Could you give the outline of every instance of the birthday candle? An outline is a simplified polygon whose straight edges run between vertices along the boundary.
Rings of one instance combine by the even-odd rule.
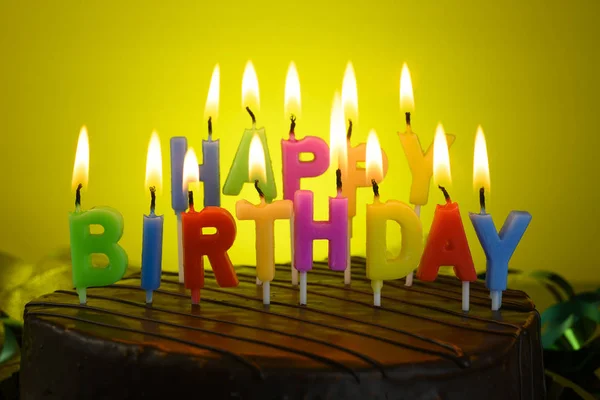
[[[208,118],[208,139],[202,141],[203,164],[199,165],[199,179],[203,182],[204,206],[220,206],[220,187],[219,140],[213,140],[213,118],[218,117],[220,80],[220,71],[218,63],[213,71],[205,108],[205,117]]]

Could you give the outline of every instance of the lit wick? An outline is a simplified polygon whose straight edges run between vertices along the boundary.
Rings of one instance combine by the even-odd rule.
[[[155,186],[151,186],[149,189],[151,197],[150,210],[150,215],[153,216],[155,215],[156,195],[156,190]]]
[[[81,183],[79,183],[76,190],[76,196],[75,203],[76,211],[79,212],[81,207],[81,191],[82,187],[83,187]]]
[[[438,187],[442,192],[444,196],[447,203],[451,203],[451,199],[450,196],[445,188],[440,185],[438,185]]]
[[[341,169],[338,168],[336,171],[336,186],[338,193],[338,195],[341,194],[342,190],[342,174]]]
[[[371,182],[373,190],[374,195],[377,199],[379,196],[379,187],[375,179],[372,179]]]
[[[209,141],[212,140],[212,117],[209,117],[208,122],[208,135]]]
[[[351,139],[353,124],[351,119],[349,119],[348,122],[349,123],[347,131],[347,140],[349,140]]]
[[[293,139],[295,135],[296,120],[296,116],[293,114],[291,114],[290,119],[291,123],[290,124],[290,128],[289,135],[290,139]]]
[[[486,214],[485,205],[485,192],[484,187],[481,187],[479,191],[480,210],[480,214]]]
[[[259,184],[259,180],[257,179],[255,179],[254,184],[254,186],[258,194],[262,201],[263,198],[264,200],[264,194],[262,190],[260,189]]]
[[[410,112],[406,112],[405,114],[405,118],[407,127],[410,127],[411,125],[411,114]]]
[[[194,195],[192,190],[189,190],[188,193],[188,201],[189,209],[190,211],[194,211]]]
[[[256,119],[254,114],[251,110],[249,106],[247,106],[246,109],[247,111],[251,117],[253,125],[256,124]]]

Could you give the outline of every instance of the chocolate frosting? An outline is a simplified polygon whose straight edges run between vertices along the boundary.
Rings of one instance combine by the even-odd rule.
[[[262,305],[262,288],[255,285],[255,267],[237,267],[240,287],[223,289],[217,286],[211,271],[206,271],[206,282],[199,307],[191,305],[189,293],[178,283],[176,273],[164,272],[160,289],[155,292],[153,305],[145,305],[145,293],[140,287],[140,276],[138,272],[109,287],[88,289],[88,304],[80,306],[76,292],[60,290],[30,302],[25,309],[24,346],[21,369],[22,399],[139,398],[179,398],[187,394],[207,395],[211,398],[276,399],[367,399],[545,399],[539,313],[525,293],[512,290],[504,291],[502,309],[496,313],[490,310],[489,292],[481,282],[471,283],[471,311],[461,312],[461,284],[455,277],[439,276],[436,282],[415,282],[412,287],[405,287],[403,281],[385,281],[382,293],[382,307],[373,307],[370,283],[365,277],[364,260],[353,259],[352,286],[344,287],[342,273],[329,271],[324,263],[317,263],[308,274],[308,306],[299,306],[299,290],[290,283],[290,266],[278,266],[275,280],[271,284],[271,306]]]

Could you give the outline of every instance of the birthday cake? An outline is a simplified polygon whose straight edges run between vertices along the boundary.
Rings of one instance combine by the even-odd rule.
[[[403,280],[385,282],[381,308],[373,308],[370,283],[365,277],[364,262],[354,259],[352,288],[343,286],[343,276],[318,263],[308,276],[308,306],[298,306],[298,289],[290,283],[290,266],[277,266],[277,277],[271,284],[271,305],[264,307],[253,267],[237,268],[240,286],[232,290],[220,288],[208,270],[200,304],[191,306],[189,295],[173,273],[164,272],[160,289],[155,292],[153,305],[146,305],[139,273],[128,276],[112,286],[88,289],[88,304],[80,306],[76,291],[57,291],[30,302],[26,307],[21,378],[22,399],[173,399],[191,395],[214,399],[228,398],[251,399],[543,399],[545,395],[539,315],[525,292],[505,290],[501,311],[490,311],[489,292],[481,282],[473,282],[471,289],[471,311],[461,312],[461,283],[456,278],[439,276],[436,282],[415,282],[412,287],[405,287]]]

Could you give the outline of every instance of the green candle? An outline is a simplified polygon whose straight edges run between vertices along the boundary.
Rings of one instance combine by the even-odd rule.
[[[78,144],[73,175],[73,185],[77,187],[76,192],[76,210],[69,215],[73,283],[78,293],[81,305],[86,303],[86,288],[94,286],[106,286],[115,283],[121,279],[125,273],[128,261],[126,252],[118,243],[123,233],[124,224],[122,215],[115,209],[108,207],[101,207],[93,208],[87,211],[81,211],[81,191],[83,184],[87,184],[89,157],[89,148],[87,134],[84,126],[81,131]],[[104,254],[108,260],[108,264],[104,267],[93,266],[92,254]],[[91,233],[91,226],[101,226],[104,230],[100,233]]]
[[[253,123],[251,129],[246,129],[244,132],[228,175],[223,188],[223,195],[239,195],[244,184],[255,182],[249,178],[249,151],[252,138],[255,133],[260,138],[265,154],[265,164],[267,181],[261,186],[265,199],[269,204],[277,195],[276,187],[273,174],[273,170],[264,127],[256,130],[256,121],[253,113],[248,107],[247,110],[251,116]]]

